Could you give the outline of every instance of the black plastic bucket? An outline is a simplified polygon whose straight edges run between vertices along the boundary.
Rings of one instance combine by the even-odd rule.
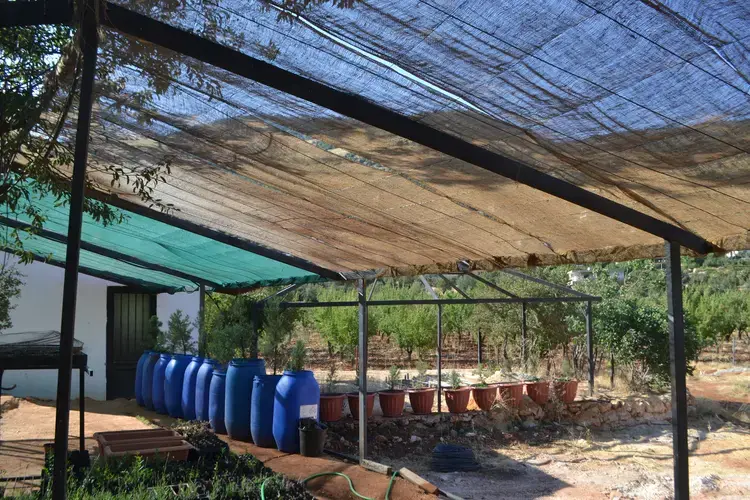
[[[311,418],[299,419],[300,455],[308,457],[317,457],[322,455],[326,439],[327,430],[327,426]]]

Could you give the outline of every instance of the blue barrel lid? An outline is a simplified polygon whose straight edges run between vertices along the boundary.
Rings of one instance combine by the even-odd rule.
[[[191,361],[195,361],[200,363],[205,359],[200,356],[192,356]]]
[[[172,354],[168,353],[160,353],[159,355],[161,359],[165,359],[168,360],[172,358]]]
[[[222,368],[216,368],[215,370],[214,368],[213,374],[214,376],[225,377],[226,375],[226,369]]]
[[[213,359],[209,358],[204,358],[203,360],[203,364],[218,365],[219,365],[219,362]]]
[[[308,370],[293,371],[289,370],[284,370],[283,374],[284,376],[301,377],[313,377],[314,379],[314,374],[312,371]]]
[[[192,355],[186,354],[179,354],[175,353],[171,355],[172,359],[179,359],[181,360],[188,359],[192,358]]]
[[[263,359],[253,358],[255,359],[239,358],[235,358],[230,361],[229,366],[250,366],[261,365],[261,364],[265,366],[265,362]]]

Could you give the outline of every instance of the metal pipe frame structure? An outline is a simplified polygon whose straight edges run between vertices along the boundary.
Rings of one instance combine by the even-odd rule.
[[[55,434],[55,470],[53,476],[53,499],[65,499],[72,345],[74,327],[84,188],[97,49],[97,30],[100,22],[111,28],[226,70],[438,151],[659,237],[666,241],[667,261],[667,290],[669,314],[675,482],[675,499],[688,499],[687,424],[685,381],[684,326],[679,252],[681,245],[702,255],[717,249],[714,245],[694,233],[615,202],[575,185],[416,121],[357,96],[334,89],[212,41],[137,13],[116,4],[94,0],[78,0],[84,66],[83,70],[75,145],[66,256]],[[30,2],[11,2],[0,0],[0,26],[23,26],[70,23],[74,20],[73,2],[54,0]],[[332,279],[342,279],[341,275],[302,260],[239,238],[202,227],[167,215],[163,222],[179,227],[190,226],[195,232],[304,269]],[[360,337],[365,340],[364,350],[360,344],[360,354],[366,365],[366,335],[367,307],[371,305],[410,305],[409,301],[367,301],[364,295],[364,280],[360,280],[360,297],[356,302],[317,304],[288,303],[287,307],[360,306]],[[434,300],[430,302],[439,306],[460,303],[509,303],[512,299]],[[587,333],[591,339],[591,300],[580,296],[578,301],[587,302]],[[521,304],[553,301],[522,299]],[[159,216],[154,210],[147,215],[154,218]],[[360,447],[366,446],[366,440],[360,440]],[[415,301],[411,304],[423,304],[427,301]],[[360,406],[364,400],[360,391]]]
[[[362,279],[357,280],[357,301],[313,302],[280,302],[280,306],[284,308],[353,307],[358,307],[359,329],[358,333],[359,385],[359,448],[360,464],[367,460],[367,437],[366,388],[368,328],[367,321],[368,307],[378,306],[437,305],[437,360],[438,382],[438,413],[442,413],[442,342],[443,338],[442,323],[443,306],[454,304],[496,304],[521,303],[523,310],[523,332],[526,332],[526,312],[528,304],[567,302],[585,302],[587,314],[587,344],[593,346],[593,330],[588,319],[592,317],[591,303],[601,301],[601,298],[570,289],[538,278],[533,279],[538,283],[547,285],[556,290],[569,292],[571,296],[545,297],[519,297],[496,286],[490,281],[467,272],[465,275],[470,276],[505,294],[514,295],[510,297],[473,298],[442,274],[435,275],[465,299],[441,299],[424,275],[419,277],[431,299],[391,300],[371,300],[372,289],[369,298],[366,293],[366,280]],[[589,373],[593,375],[594,365],[594,358],[589,356]],[[520,278],[531,278],[522,273],[514,272],[513,275]],[[297,286],[296,284],[274,295],[280,295]],[[477,349],[481,352],[481,338]],[[590,387],[593,388],[593,379],[590,379]],[[481,363],[481,354],[478,355]]]

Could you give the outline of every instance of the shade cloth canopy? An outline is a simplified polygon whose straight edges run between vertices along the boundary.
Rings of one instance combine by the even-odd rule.
[[[280,3],[219,0],[174,11],[172,2],[117,1],[117,4],[202,36],[293,73],[365,99],[418,122],[514,160],[696,234],[724,250],[749,248],[750,216],[750,79],[750,8],[746,2],[726,0],[716,2],[611,0],[367,0],[347,8],[314,2],[293,19]],[[193,58],[105,28],[99,59],[117,85],[98,85],[93,119],[89,175],[102,191],[147,209],[127,186],[112,186],[101,165],[115,165],[129,172],[168,162],[172,172],[154,195],[177,208],[172,217],[251,241],[344,274],[373,270],[388,274],[416,274],[457,270],[462,260],[477,268],[575,263],[655,257],[664,254],[661,238],[305,100]],[[254,267],[230,286],[310,279],[270,268],[260,277]],[[141,250],[106,240],[121,251],[147,253],[172,235],[163,227]],[[73,141],[75,104],[60,139]],[[231,278],[233,267],[217,263],[213,278]],[[197,273],[197,254],[190,254],[179,269]]]

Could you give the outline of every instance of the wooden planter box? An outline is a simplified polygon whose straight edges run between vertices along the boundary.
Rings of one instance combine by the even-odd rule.
[[[136,441],[124,441],[108,445],[104,449],[103,456],[105,460],[122,457],[130,455],[138,455],[143,457],[147,460],[157,457],[167,460],[172,460],[185,461],[193,447],[188,443],[180,438],[158,438],[150,442]]]
[[[103,456],[105,447],[115,444],[120,444],[126,442],[130,442],[147,443],[154,440],[161,441],[165,439],[173,439],[177,438],[181,440],[182,438],[177,432],[172,430],[159,428],[159,429],[134,430],[124,431],[111,431],[94,433],[94,437],[98,444],[99,454]]]
[[[190,451],[194,448],[183,439],[181,435],[175,431],[167,429],[147,429],[148,430],[112,431],[95,433],[94,437],[98,443],[99,453],[105,460],[111,458],[129,455],[139,455],[148,459],[158,455],[162,458],[172,460],[186,460]]]

